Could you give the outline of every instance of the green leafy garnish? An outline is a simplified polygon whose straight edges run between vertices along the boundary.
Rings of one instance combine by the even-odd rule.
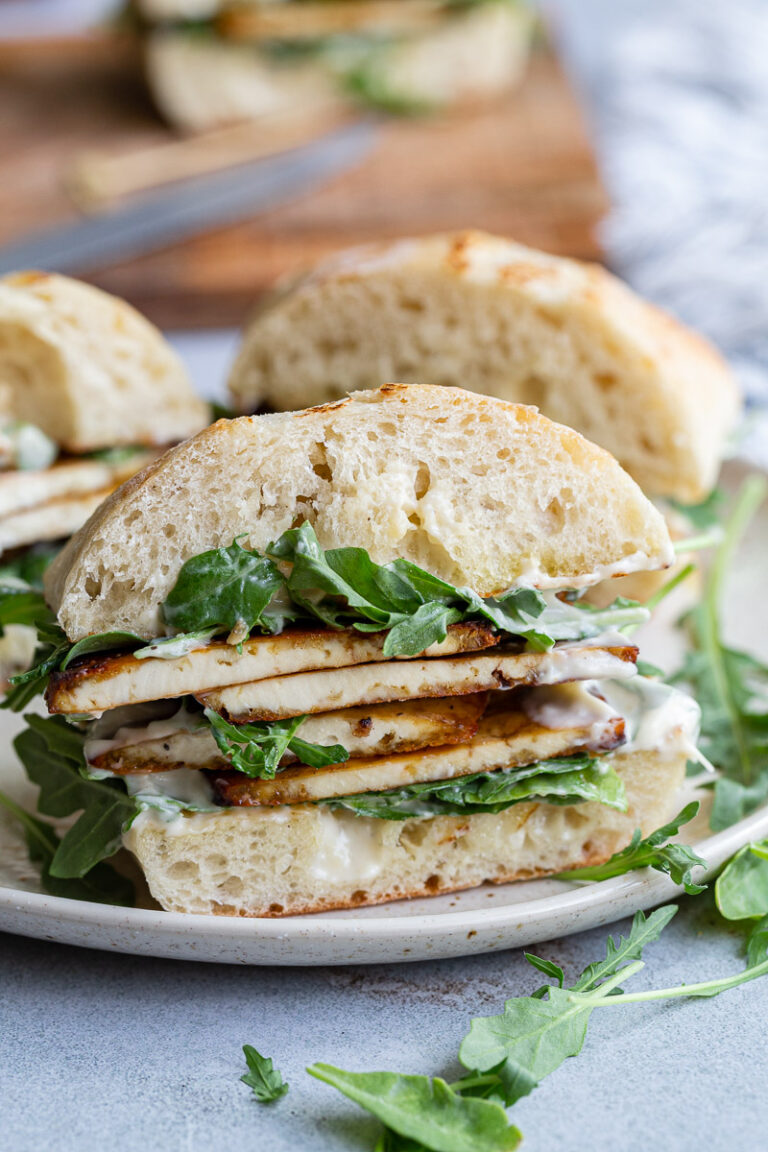
[[[715,898],[718,909],[723,917],[731,921],[757,921],[750,929],[746,942],[748,966],[756,965],[766,958],[768,947],[768,839],[759,842],[748,844],[737,853],[725,867],[715,884]]]
[[[724,500],[724,491],[715,487],[706,499],[697,504],[685,504],[673,499],[668,500],[669,505],[677,512],[683,515],[697,532],[703,533],[714,527],[720,526],[721,520],[721,513]]]
[[[681,827],[692,820],[698,811],[699,803],[693,800],[674,819],[643,839],[641,829],[636,829],[629,845],[601,865],[568,871],[558,874],[557,879],[577,881],[602,881],[644,867],[650,867],[670,876],[674,883],[682,885],[688,894],[694,895],[703,891],[706,887],[693,882],[692,869],[697,866],[706,866],[706,862],[685,844],[666,842],[678,833]]]
[[[63,631],[58,625],[40,590],[18,584],[0,584],[0,634],[6,625],[21,624],[35,628],[38,636],[38,645],[35,652],[35,663],[29,670],[11,678],[11,687],[0,706],[15,711],[21,711],[37,695],[44,690],[52,671],[57,668],[68,652],[70,646]]]
[[[257,552],[246,550],[236,541],[230,546],[210,550],[192,558],[183,565],[178,578],[162,608],[163,619],[170,628],[184,632],[215,628],[224,631],[231,631],[242,622],[249,631],[258,625],[267,633],[280,632],[285,616],[264,613],[274,594],[283,586],[283,579],[273,561]]]
[[[60,545],[43,542],[19,551],[16,555],[10,557],[4,557],[0,567],[0,595],[3,595],[3,586],[8,579],[20,581],[36,589],[42,589],[42,578],[47,568],[60,549]]]
[[[681,669],[670,679],[670,683],[686,683],[692,690],[702,710],[700,750],[723,774],[716,783],[711,825],[716,831],[727,827],[752,811],[768,798],[768,667],[750,655],[727,647],[722,640],[720,613],[726,574],[739,540],[765,496],[768,485],[764,477],[752,476],[743,484],[707,582],[703,602],[688,617],[692,645]]]
[[[72,662],[81,657],[93,655],[100,652],[118,651],[131,649],[142,642],[141,638],[134,633],[126,631],[109,631],[109,632],[90,635],[68,647],[65,657],[61,661],[59,667],[63,670],[70,666]]]
[[[24,716],[29,726],[14,739],[14,747],[31,781],[40,787],[38,809],[42,814],[59,818],[81,811],[81,815],[65,834],[52,857],[49,868],[50,876],[61,879],[81,878],[102,860],[111,855],[119,848],[122,834],[138,813],[138,806],[127,794],[121,782],[111,780],[97,781],[86,778],[83,751],[84,736],[59,717],[43,718],[33,714]]]
[[[584,754],[536,762],[522,768],[484,772],[453,779],[417,784],[391,790],[336,797],[317,802],[333,808],[346,808],[360,815],[392,820],[406,820],[415,816],[462,815],[477,813],[498,813],[518,802],[534,799],[562,805],[571,805],[587,801],[596,801],[621,811],[627,810],[623,783],[613,769]]]
[[[271,1058],[263,1057],[252,1045],[243,1045],[243,1051],[249,1071],[241,1076],[240,1080],[251,1088],[254,1097],[261,1103],[269,1103],[277,1100],[286,1095],[289,1089],[289,1085],[283,1078],[279,1070],[273,1067],[273,1062]]]
[[[554,971],[557,985],[546,985],[532,996],[516,997],[507,1001],[502,1015],[476,1018],[460,1047],[459,1058],[464,1068],[479,1072],[506,1070],[519,1086],[519,1095],[527,1094],[566,1059],[579,1053],[583,1045],[591,1012],[597,999],[606,1000],[626,978],[638,971],[642,964],[627,962],[638,961],[645,946],[656,940],[677,911],[674,905],[654,911],[648,918],[641,910],[636,913],[629,936],[615,941],[609,935],[605,959],[589,965],[570,989],[563,987],[563,972],[558,968]],[[527,957],[539,971],[546,971],[540,959]]]
[[[728,863],[715,883],[715,896],[718,909],[727,920],[756,919],[768,915],[768,840],[747,844]]]
[[[0,792],[0,804],[23,826],[30,860],[39,865],[42,885],[48,893],[58,897],[133,907],[135,894],[132,882],[106,863],[99,863],[82,878],[64,878],[51,874],[51,865],[61,843],[60,837],[51,825],[34,817],[4,793]]]
[[[644,621],[648,612],[631,602],[623,601],[607,609],[586,611],[585,606],[562,603],[551,605],[534,589],[516,589],[497,597],[481,598],[470,590],[457,588],[407,561],[397,560],[385,565],[376,565],[365,550],[357,548],[322,549],[311,526],[307,523],[286,532],[262,554],[245,550],[238,544],[204,553],[186,562],[162,610],[169,628],[199,629],[213,627],[231,630],[241,623],[270,633],[279,631],[287,620],[313,620],[333,628],[352,628],[365,632],[387,631],[384,656],[412,656],[445,639],[449,625],[465,620],[484,621],[498,629],[525,640],[537,650],[546,650],[559,640],[574,640],[594,636],[609,627],[620,627]]]
[[[218,747],[234,768],[252,778],[273,779],[286,752],[291,751],[303,763],[316,768],[348,761],[349,753],[340,745],[326,746],[316,745],[299,739],[295,734],[306,717],[302,715],[285,721],[233,725],[211,709],[206,709],[205,713]]]
[[[593,638],[608,629],[628,629],[648,619],[647,609],[622,598],[606,609],[592,609],[587,604],[558,601],[550,605],[536,589],[514,589],[496,597],[482,598],[471,590],[454,587],[404,559],[377,566],[363,549],[345,548],[323,551],[309,523],[286,532],[262,554],[244,549],[236,539],[231,546],[209,550],[186,561],[162,608],[164,622],[176,635],[159,638],[149,644],[131,632],[111,632],[89,636],[71,646],[40,594],[11,585],[0,586],[0,621],[29,623],[38,628],[40,642],[32,669],[12,679],[14,687],[2,706],[19,711],[46,688],[51,675],[80,657],[110,650],[134,651],[138,658],[181,656],[219,635],[230,635],[230,643],[242,642],[253,629],[269,635],[279,633],[287,623],[297,621],[365,632],[387,632],[382,650],[385,657],[414,656],[445,640],[450,624],[478,621],[525,642],[535,651],[547,651],[557,642]]]
[[[382,1121],[388,1130],[415,1144],[379,1143],[378,1148],[428,1149],[432,1152],[512,1152],[519,1144],[521,1137],[518,1129],[510,1125],[503,1108],[497,1102],[459,1094],[442,1079],[418,1075],[405,1075],[389,1072],[354,1073],[323,1063],[315,1063],[306,1069],[310,1075],[330,1085]]]

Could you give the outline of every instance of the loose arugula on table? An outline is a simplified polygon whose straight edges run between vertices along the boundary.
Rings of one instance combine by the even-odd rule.
[[[289,1085],[283,1078],[279,1070],[274,1068],[272,1059],[262,1056],[252,1045],[244,1045],[243,1049],[248,1071],[240,1077],[241,1081],[251,1088],[254,1097],[261,1103],[271,1103],[285,1096],[289,1090]]]
[[[217,637],[235,636],[239,644],[252,632],[275,635],[294,622],[367,632],[387,632],[382,650],[385,657],[412,656],[445,639],[450,625],[462,622],[481,622],[519,639],[536,651],[548,651],[556,642],[594,637],[608,629],[631,627],[648,619],[647,609],[622,598],[606,609],[593,609],[578,601],[549,604],[535,589],[515,589],[496,597],[482,598],[469,589],[457,588],[403,559],[377,566],[362,548],[322,549],[311,526],[306,523],[283,534],[262,553],[245,549],[238,540],[187,560],[162,607],[163,622],[171,635],[150,642],[128,631],[95,634],[71,645],[39,593],[8,584],[0,587],[0,625],[18,621],[37,627],[41,643],[33,669],[13,678],[14,688],[2,705],[19,711],[46,686],[52,673],[67,668],[80,657],[115,650],[133,651],[137,657],[177,658]]]
[[[768,929],[759,924],[759,944],[749,950],[747,968],[734,975],[693,984],[629,993],[621,987],[645,967],[641,958],[645,946],[657,940],[678,909],[671,904],[646,916],[641,910],[635,915],[628,937],[608,937],[605,957],[588,965],[574,983],[566,987],[564,969],[551,961],[526,953],[527,962],[550,979],[531,994],[508,999],[501,1014],[473,1019],[459,1049],[459,1060],[467,1073],[449,1085],[443,1079],[386,1072],[354,1073],[321,1063],[308,1066],[307,1073],[333,1087],[383,1122],[384,1128],[376,1145],[377,1152],[474,1152],[516,1147],[520,1132],[507,1122],[505,1110],[529,1093],[568,1058],[578,1055],[585,1041],[590,1017],[595,1009],[684,997],[710,997],[767,974]],[[759,844],[760,852],[768,870],[768,848]],[[768,912],[763,892],[756,905]]]

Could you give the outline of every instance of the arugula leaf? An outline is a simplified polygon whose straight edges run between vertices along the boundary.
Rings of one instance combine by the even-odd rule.
[[[284,579],[272,560],[255,551],[246,550],[235,540],[232,545],[207,551],[188,560],[182,567],[177,580],[161,609],[166,626],[178,631],[189,632],[212,628],[231,631],[242,621],[248,629],[258,626],[268,633],[279,632],[283,620],[264,613],[276,592],[284,586]]]
[[[666,842],[673,836],[677,834],[682,826],[690,822],[698,812],[699,803],[695,801],[690,803],[671,821],[643,839],[641,829],[636,829],[629,845],[601,865],[562,872],[555,878],[570,881],[601,881],[644,867],[650,867],[669,875],[673,882],[683,886],[688,894],[695,895],[705,890],[706,885],[700,885],[692,881],[692,869],[696,866],[706,866],[706,861],[699,856],[688,845]]]
[[[657,910],[647,918],[641,910],[635,915],[629,936],[615,941],[608,936],[606,958],[587,967],[571,990],[562,987],[560,969],[554,966],[558,986],[546,986],[547,999],[537,996],[517,997],[506,1002],[503,1014],[473,1019],[469,1032],[460,1045],[459,1060],[465,1068],[482,1073],[505,1066],[516,1076],[521,1095],[527,1093],[566,1059],[579,1053],[583,1045],[593,1005],[590,997],[599,994],[603,999],[639,967],[628,962],[637,961],[646,945],[656,940],[677,911],[674,905]],[[544,963],[534,958],[534,966],[545,971]],[[580,994],[574,1001],[573,993]]]
[[[418,816],[469,814],[480,812],[498,813],[518,802],[535,799],[558,804],[570,805],[585,801],[596,801],[622,811],[627,809],[623,783],[612,769],[585,755],[536,762],[522,768],[478,773],[454,779],[417,784],[386,791],[331,798],[317,802],[333,808],[346,808],[359,814],[383,819],[402,820]]]
[[[60,549],[60,545],[42,542],[35,545],[25,548],[14,556],[4,557],[0,569],[0,586],[4,585],[8,580],[17,580],[31,586],[36,589],[42,590],[42,578],[47,568]],[[0,595],[4,594],[0,587]]]
[[[443,1079],[417,1075],[404,1075],[388,1072],[352,1073],[324,1063],[315,1063],[306,1069],[310,1075],[330,1085],[381,1120],[388,1129],[432,1152],[510,1152],[518,1146],[521,1138],[518,1129],[509,1124],[504,1110],[498,1103],[457,1093]],[[391,1143],[380,1143],[378,1147],[393,1148]]]
[[[38,820],[5,794],[0,791],[0,804],[21,823],[24,829],[30,861],[39,864],[42,885],[48,893],[58,897],[125,906],[133,906],[135,896],[133,883],[106,863],[97,864],[84,878],[65,879],[52,875],[50,868],[59,846],[60,839],[54,828],[46,822]]]
[[[723,917],[729,920],[756,919],[768,916],[768,840],[745,845],[728,863],[715,883],[715,898],[718,909]]]
[[[684,516],[696,531],[704,532],[721,524],[721,513],[725,495],[722,489],[714,488],[706,499],[697,504],[684,504],[672,498],[667,501],[672,509]]]
[[[210,725],[215,740],[219,748],[235,769],[252,778],[274,779],[282,758],[288,750],[292,751],[301,762],[316,768],[348,761],[349,753],[340,745],[327,746],[315,745],[297,738],[295,734],[306,718],[302,715],[285,721],[233,725],[211,709],[205,709],[204,714]]]
[[[66,655],[59,665],[63,671],[77,658],[100,652],[119,650],[132,647],[143,642],[141,637],[134,633],[126,631],[118,630],[88,636],[70,646],[68,645]]]
[[[273,1067],[273,1062],[271,1058],[263,1057],[252,1045],[243,1045],[243,1051],[249,1071],[240,1077],[241,1081],[251,1088],[254,1096],[260,1103],[269,1103],[277,1100],[286,1095],[289,1089],[289,1085],[283,1078],[279,1070]]]
[[[707,582],[703,603],[689,615],[688,621],[694,650],[688,654],[682,668],[670,679],[670,683],[687,682],[702,708],[701,749],[711,762],[721,770],[722,776],[715,784],[715,796],[710,822],[714,830],[723,829],[759,806],[768,796],[768,668],[750,655],[727,647],[722,640],[720,609],[727,570],[742,534],[765,497],[768,486],[763,476],[751,476],[742,487]]]
[[[462,621],[483,621],[543,652],[558,642],[591,638],[610,628],[631,628],[648,619],[648,610],[622,598],[606,609],[591,609],[586,604],[558,601],[550,605],[535,589],[513,589],[497,597],[482,598],[469,589],[456,588],[404,559],[377,566],[362,548],[322,549],[308,522],[286,532],[263,553],[244,549],[236,539],[231,546],[209,550],[186,561],[161,610],[166,626],[176,634],[147,643],[133,632],[117,631],[89,636],[71,646],[40,595],[22,587],[0,584],[0,622],[25,622],[37,627],[41,642],[32,669],[12,679],[14,687],[2,706],[21,711],[37,693],[44,691],[52,674],[82,656],[110,650],[132,649],[138,658],[176,658],[208,642],[217,634],[228,633],[233,644],[255,629],[268,634],[278,634],[287,622],[317,620],[332,628],[353,628],[363,632],[386,632],[383,648],[384,657],[413,656],[446,639],[448,627]],[[285,576],[275,561],[289,570]]]
[[[63,817],[81,810],[81,815],[65,834],[53,855],[49,869],[50,875],[62,879],[81,878],[103,859],[113,854],[120,847],[122,831],[132,822],[139,810],[134,800],[127,795],[121,781],[93,781],[84,776],[83,736],[59,717],[44,718],[34,715],[25,715],[29,727],[14,739],[14,747],[30,779],[41,788],[37,809],[46,816]]]

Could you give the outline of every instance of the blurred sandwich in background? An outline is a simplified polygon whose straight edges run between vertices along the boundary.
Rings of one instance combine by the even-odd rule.
[[[524,74],[533,28],[532,14],[524,0],[255,0],[133,0],[131,10],[144,40],[147,78],[157,106],[170,123],[187,131],[204,131],[232,123],[322,107],[366,106],[398,113],[415,113],[492,99],[512,89]]]
[[[319,265],[308,275],[281,288],[258,309],[247,328],[228,383],[235,411],[291,410],[338,400],[349,389],[377,388],[389,380],[466,388],[507,401],[535,405],[549,418],[571,427],[611,452],[664,512],[674,536],[690,533],[686,512],[711,496],[741,406],[734,376],[718,352],[700,336],[644,300],[601,267],[547,254],[499,237],[476,231],[399,240],[342,251]],[[633,577],[620,591],[643,600],[655,590],[659,579],[652,573]]]
[[[196,433],[209,422],[209,408],[194,393],[182,363],[160,332],[125,302],[78,281],[63,276],[36,272],[20,272],[0,279],[0,578],[4,585],[18,580],[40,587],[45,568],[67,538],[84,524],[105,497],[167,447]],[[0,683],[6,685],[10,676],[28,666],[34,650],[34,630],[6,622],[0,642]]]

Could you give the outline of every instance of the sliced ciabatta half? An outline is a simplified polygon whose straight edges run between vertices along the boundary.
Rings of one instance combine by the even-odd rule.
[[[243,412],[263,406],[281,410],[334,401],[348,388],[376,388],[389,379],[463,387],[511,401],[538,405],[548,417],[575,428],[613,453],[647,492],[692,503],[703,498],[714,484],[727,439],[739,411],[738,389],[726,363],[706,341],[645,301],[602,268],[553,256],[483,232],[469,232],[401,240],[338,253],[293,287],[278,294],[253,317],[230,376],[233,404]]]
[[[365,549],[378,564],[404,557],[453,584],[486,596],[520,585],[544,588],[584,587],[612,575],[667,566],[673,557],[665,521],[611,455],[532,409],[464,391],[423,386],[391,385],[306,411],[221,421],[166,454],[120,488],[70,542],[48,571],[45,592],[70,640],[121,628],[149,638],[162,634],[161,608],[187,559],[241,537],[242,545],[262,550],[289,528],[309,521],[323,548],[351,546]]]
[[[203,428],[209,420],[208,406],[195,395],[181,360],[158,330],[124,301],[69,277],[37,272],[20,272],[0,279],[0,412],[3,422],[19,421],[34,424],[67,452],[80,453],[126,445],[166,445],[188,437]]]

